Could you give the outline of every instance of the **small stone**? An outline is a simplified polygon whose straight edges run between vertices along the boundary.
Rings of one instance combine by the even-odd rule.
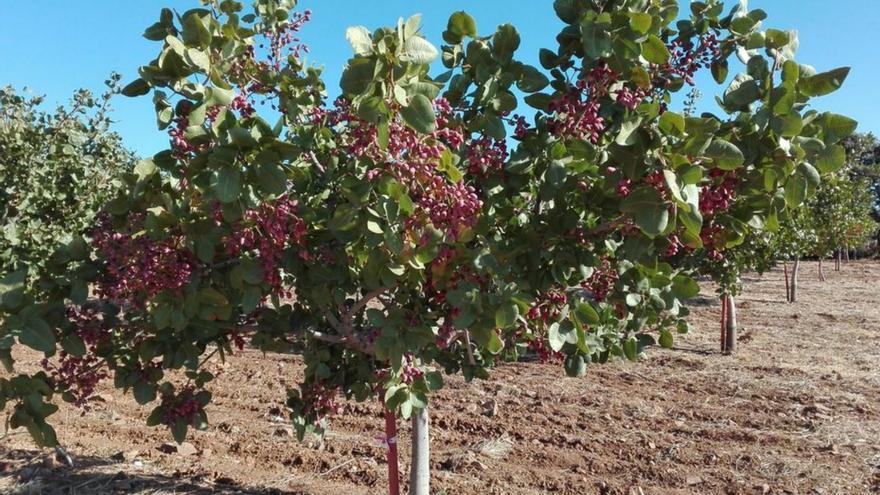
[[[192,444],[188,442],[184,442],[178,445],[171,443],[165,443],[161,445],[158,449],[160,451],[167,454],[177,454],[183,456],[189,456],[198,453],[198,449]]]
[[[769,485],[765,483],[766,484],[757,485],[754,487],[756,493],[761,495],[765,495],[769,494],[771,489]]]
[[[698,485],[704,482],[703,481],[699,476],[688,476],[686,479],[686,484],[690,486]]]
[[[177,446],[177,454],[183,456],[187,456],[194,455],[198,453],[198,449],[192,444],[188,442],[184,442]]]
[[[493,417],[497,415],[498,406],[496,401],[492,399],[487,400],[481,403],[483,410],[482,414],[489,417]]]

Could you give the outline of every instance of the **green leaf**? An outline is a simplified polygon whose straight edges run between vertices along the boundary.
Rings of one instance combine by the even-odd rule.
[[[447,31],[454,35],[459,41],[466,36],[473,38],[477,36],[477,28],[476,23],[473,17],[463,11],[459,11],[452,14],[448,20]]]
[[[502,63],[508,63],[512,60],[514,52],[519,48],[521,41],[520,36],[515,27],[509,24],[503,24],[497,28],[496,32],[492,38],[492,51],[496,58]]]
[[[830,113],[823,113],[816,122],[824,129],[824,142],[826,146],[834,144],[853,133],[856,129],[858,124],[855,120],[849,118],[841,115]]]
[[[653,19],[650,14],[642,12],[629,13],[630,19],[630,27],[635,31],[641,34],[646,34],[651,27]]]
[[[352,59],[344,70],[340,82],[340,87],[345,95],[356,96],[364,92],[370,87],[373,82],[376,66],[375,60],[367,59]]]
[[[671,289],[672,293],[677,299],[686,300],[696,297],[700,292],[699,284],[693,279],[684,275],[679,275],[673,278],[673,283]]]
[[[87,351],[85,344],[81,338],[74,334],[66,336],[61,342],[61,345],[65,352],[77,357],[81,357],[85,355]]]
[[[490,333],[486,348],[491,354],[496,355],[500,353],[504,349],[505,345],[504,342],[498,334],[497,332],[492,331]]]
[[[803,204],[807,196],[808,184],[807,178],[801,174],[796,174],[789,177],[784,186],[784,196],[786,204],[791,208],[796,208]]]
[[[640,187],[628,195],[621,203],[621,211],[628,213],[632,215],[637,225],[644,233],[650,237],[655,237],[661,234],[667,228],[669,221],[669,212],[656,190],[652,187]]]
[[[139,161],[135,167],[134,172],[142,179],[146,178],[152,175],[157,171],[157,167],[152,159],[145,159]]]
[[[832,173],[837,171],[846,163],[846,151],[841,145],[833,145],[831,146],[827,146],[819,155],[815,163],[816,168],[823,174]]]
[[[529,65],[524,65],[522,76],[517,82],[517,87],[522,91],[528,93],[534,93],[542,90],[550,84],[549,78],[534,67]]]
[[[413,36],[405,41],[404,46],[404,51],[400,56],[401,61],[407,62],[419,65],[428,65],[434,61],[439,54],[438,50],[429,42],[420,36]]]
[[[54,334],[50,326],[41,317],[32,317],[25,321],[19,335],[19,342],[35,350],[41,351],[45,353],[50,353],[54,351],[56,347],[56,342]]]
[[[156,388],[155,384],[143,381],[138,381],[133,388],[133,394],[136,401],[139,405],[144,405],[156,399]]]
[[[802,77],[798,84],[798,88],[803,95],[812,97],[830,94],[840,88],[850,72],[850,67],[842,67],[826,72],[807,77]]]
[[[348,41],[351,45],[353,50],[356,55],[367,56],[373,53],[373,44],[372,37],[368,29],[363,26],[354,26],[346,29],[345,36]]]
[[[589,302],[579,302],[576,308],[576,316],[583,324],[590,325],[596,325],[600,323],[599,314]]]
[[[684,134],[685,130],[685,120],[682,115],[671,111],[667,111],[660,117],[659,124],[659,129],[665,134],[675,136],[680,136]]]
[[[550,325],[548,332],[548,343],[553,351],[557,352],[561,351],[565,344],[567,340],[566,336],[560,332],[560,327],[559,323],[555,322]]]
[[[642,56],[649,62],[660,65],[667,63],[669,58],[670,54],[665,44],[655,35],[650,35],[642,44]]]
[[[124,87],[121,93],[125,96],[129,97],[133,97],[142,96],[148,94],[150,90],[150,86],[147,82],[140,78],[138,78]]]
[[[660,329],[660,335],[659,342],[661,346],[666,349],[672,349],[674,346],[674,338],[672,334],[669,330],[665,329]]]
[[[186,422],[183,418],[178,418],[175,423],[171,427],[171,432],[174,439],[176,443],[180,444],[184,442],[186,438],[188,426]]]
[[[408,126],[420,133],[428,134],[436,130],[436,118],[431,101],[426,96],[419,94],[415,94],[411,100],[409,105],[401,109],[401,115]]]
[[[711,68],[711,72],[714,79],[716,83],[721,84],[725,81],[729,73],[729,66],[727,60],[720,58],[712,62]]]
[[[241,191],[240,172],[237,168],[225,167],[215,172],[212,187],[217,198],[224,203],[230,203],[238,199]]]
[[[591,58],[598,58],[607,57],[612,54],[612,41],[607,24],[597,24],[594,19],[586,18],[580,24],[581,35],[584,51],[587,56]]]
[[[514,303],[510,302],[510,303],[505,304],[498,308],[495,313],[495,322],[497,328],[504,329],[513,326],[516,322],[517,318],[519,315],[519,307]]]
[[[723,170],[734,170],[742,166],[745,160],[741,151],[733,144],[721,138],[714,138],[705,152],[705,156],[712,159],[715,166]]]

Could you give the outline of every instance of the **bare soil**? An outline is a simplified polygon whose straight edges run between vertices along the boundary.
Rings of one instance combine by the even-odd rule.
[[[526,363],[501,366],[492,381],[468,383],[453,377],[432,403],[433,486],[436,493],[455,494],[860,494],[880,493],[880,263],[853,261],[837,272],[828,267],[828,282],[820,283],[815,263],[802,265],[800,302],[785,304],[782,270],[745,279],[745,294],[738,299],[739,353],[735,356],[719,355],[719,306],[712,287],[704,283],[702,296],[692,302],[695,332],[679,340],[675,350],[651,350],[642,362],[593,366],[585,379],[566,378],[560,366]],[[60,440],[76,460],[73,469],[57,462],[51,452],[34,449],[26,435],[14,433],[0,440],[0,493],[74,493],[199,494],[203,493],[380,494],[387,490],[383,427],[378,404],[350,404],[323,443],[298,443],[283,420],[285,388],[296,384],[302,369],[299,357],[246,351],[214,367],[221,377],[214,383],[210,430],[193,434],[187,447],[175,453],[166,430],[143,426],[148,411],[107,386],[87,414],[66,406],[54,418]],[[401,425],[401,459],[406,479],[408,425]]]

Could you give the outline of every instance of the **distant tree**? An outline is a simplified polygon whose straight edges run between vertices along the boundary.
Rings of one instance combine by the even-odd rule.
[[[29,264],[33,276],[39,273],[59,243],[68,243],[93,225],[96,213],[122,186],[120,175],[133,167],[134,155],[123,146],[120,136],[109,130],[109,101],[117,91],[118,75],[114,74],[106,81],[107,91],[98,98],[86,89],[74,93],[69,106],[61,106],[51,112],[40,109],[45,98],[24,96],[11,87],[0,89],[0,272],[5,272],[20,264]]]

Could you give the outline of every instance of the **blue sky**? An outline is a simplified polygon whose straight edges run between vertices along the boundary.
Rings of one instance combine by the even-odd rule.
[[[197,0],[89,0],[77,2],[66,0],[7,0],[3,5],[4,26],[0,31],[0,86],[30,87],[35,94],[45,94],[51,104],[64,103],[75,88],[84,87],[100,90],[104,79],[113,70],[123,73],[125,82],[136,76],[137,67],[155,57],[161,45],[141,37],[144,28],[155,22],[162,7],[169,6],[181,12],[199,5]],[[510,22],[520,30],[523,40],[518,55],[521,60],[537,65],[537,52],[542,47],[555,48],[554,38],[561,25],[553,13],[552,0],[302,0],[299,7],[313,9],[313,20],[304,31],[304,38],[312,49],[310,60],[324,66],[328,87],[335,89],[350,49],[344,38],[345,27],[357,24],[372,28],[394,24],[398,17],[422,13],[427,37],[439,46],[449,13],[465,9],[475,17],[481,33],[491,33],[498,24]],[[880,23],[880,3],[876,0],[751,0],[750,8],[764,8],[770,15],[764,27],[797,28],[800,32],[799,61],[824,70],[846,65],[853,68],[845,87],[837,93],[822,99],[816,107],[852,116],[860,122],[860,130],[880,134],[880,113],[876,103],[880,66],[876,50],[876,30]],[[132,99],[120,97],[114,103],[115,129],[122,134],[129,146],[142,155],[151,155],[167,146],[167,136],[155,128],[152,104],[149,97]],[[703,89],[705,106],[711,104],[714,87]]]

